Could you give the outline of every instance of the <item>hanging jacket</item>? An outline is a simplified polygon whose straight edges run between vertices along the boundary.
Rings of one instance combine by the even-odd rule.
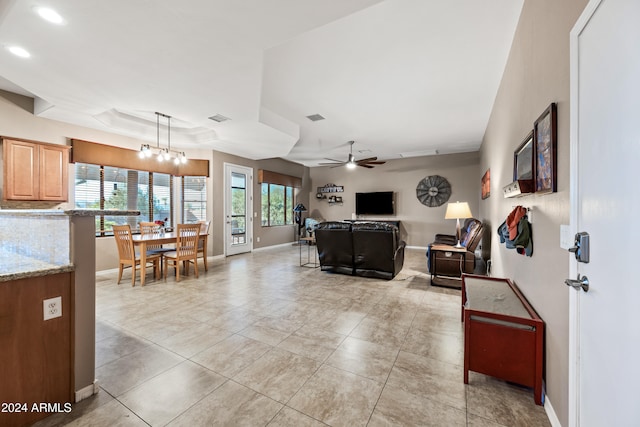
[[[498,229],[497,232],[500,238],[500,243],[505,243],[506,249],[516,249],[517,252],[523,255],[532,256],[533,248],[531,225],[528,220],[527,215],[521,217],[516,226],[516,234],[514,239],[510,239],[510,230],[507,221],[503,222]]]
[[[509,240],[515,240],[518,233],[518,226],[522,218],[527,215],[527,210],[521,206],[516,206],[508,216],[506,220],[507,225],[509,230]]]

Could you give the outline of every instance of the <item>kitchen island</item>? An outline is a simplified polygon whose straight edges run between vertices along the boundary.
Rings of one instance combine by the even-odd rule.
[[[45,403],[62,405],[81,400],[97,392],[95,377],[95,215],[126,216],[140,215],[138,211],[66,210],[0,210],[0,326],[0,375],[4,386],[0,388],[0,401],[33,404]],[[0,425],[26,425],[49,414],[41,412],[26,412],[0,415]]]

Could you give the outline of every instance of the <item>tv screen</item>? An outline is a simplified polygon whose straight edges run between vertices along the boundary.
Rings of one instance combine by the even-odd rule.
[[[386,192],[378,192],[356,193],[356,215],[394,215],[394,209],[393,192],[388,191]]]

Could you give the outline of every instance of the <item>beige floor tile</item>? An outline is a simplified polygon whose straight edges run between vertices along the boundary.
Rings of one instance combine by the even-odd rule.
[[[358,325],[350,334],[350,336],[382,345],[395,349],[400,349],[410,328],[410,324],[390,324],[386,322],[367,317],[361,321]]]
[[[204,323],[201,323],[192,328],[186,330],[166,338],[158,342],[159,345],[184,357],[189,358],[202,351],[218,343],[232,335],[229,331],[216,328]]]
[[[283,405],[232,381],[227,382],[182,414],[168,425],[173,427],[182,426],[188,427],[201,426],[258,426],[265,425],[273,419]]]
[[[405,352],[400,352],[386,384],[397,389],[401,389],[411,394],[417,395],[426,394],[430,399],[466,411],[466,390],[463,380],[463,369],[459,366]]]
[[[366,426],[383,386],[376,382],[342,370],[324,365],[313,375],[296,395],[289,401],[288,406],[314,418],[333,426]]]
[[[114,396],[117,397],[136,386],[184,361],[183,358],[156,345],[152,345],[143,349],[106,364],[96,369],[96,377],[100,383],[101,387]]]
[[[71,412],[67,413],[60,413],[54,414],[42,420],[35,423],[32,427],[52,427],[68,425],[75,420],[83,417],[87,414],[86,421],[92,417],[87,415],[99,407],[115,400],[114,398],[104,390],[99,390],[99,392],[88,398],[77,403],[73,403]]]
[[[465,411],[448,406],[430,399],[425,392],[416,395],[390,385],[386,385],[378,402],[368,425],[372,427],[383,426],[421,426],[446,427],[466,426],[466,415]]]
[[[316,361],[278,348],[274,348],[233,378],[237,382],[280,402],[286,403],[316,371],[321,364]]]
[[[165,425],[225,382],[225,378],[189,361],[186,361],[155,377],[122,395],[117,399],[150,425]]]
[[[412,327],[406,337],[402,350],[408,352],[445,362],[455,364],[462,366],[464,361],[464,336],[457,334],[453,334],[423,331]]]
[[[255,340],[238,335],[233,335],[193,356],[191,360],[213,371],[230,378],[234,376],[258,359],[273,347]]]
[[[532,390],[514,385],[476,373],[472,373],[467,388],[467,405],[469,413],[495,422],[504,425],[518,427],[549,427],[550,423],[543,407],[534,404],[534,398]]]
[[[143,349],[153,344],[147,340],[129,333],[119,333],[115,335],[96,342],[95,350],[96,354],[95,366],[98,367],[127,355]]]
[[[385,383],[398,354],[398,350],[393,348],[351,337],[347,337],[344,341],[327,360],[326,364],[343,370],[348,371],[373,380],[379,383]]]
[[[144,427],[148,425],[131,411],[115,399],[78,418],[65,425],[72,427],[85,427],[89,426],[94,427]]]
[[[295,410],[285,406],[268,425],[268,427],[322,427],[327,425]]]
[[[324,362],[340,344],[345,339],[344,335],[324,330],[318,329],[313,326],[304,326],[296,331],[278,345],[278,347],[291,352],[320,362]]]
[[[118,272],[98,272],[96,282],[96,327],[98,368],[95,376],[105,388],[96,396],[75,405],[71,414],[56,414],[37,425],[141,425],[143,419],[152,425],[161,425],[174,415],[173,425],[308,426],[333,425],[463,425],[489,427],[549,425],[544,409],[535,405],[532,392],[474,372],[469,387],[462,384],[463,345],[459,290],[430,286],[424,250],[406,249],[404,269],[391,281],[334,274],[298,266],[298,246],[276,248],[210,261],[208,273],[176,283],[174,279],[147,282],[145,287],[114,284]],[[272,343],[278,347],[242,336],[238,332]],[[134,337],[139,337],[147,346],[139,349]],[[130,408],[113,399],[108,389]],[[283,403],[294,392],[285,407]]]

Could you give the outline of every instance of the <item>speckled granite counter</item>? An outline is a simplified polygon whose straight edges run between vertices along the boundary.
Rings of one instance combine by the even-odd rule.
[[[141,213],[136,210],[96,210],[92,209],[50,210],[33,210],[1,209],[0,214],[0,282],[72,271],[74,266],[71,260],[70,221],[72,217],[92,217],[98,215],[121,216],[135,216]]]

